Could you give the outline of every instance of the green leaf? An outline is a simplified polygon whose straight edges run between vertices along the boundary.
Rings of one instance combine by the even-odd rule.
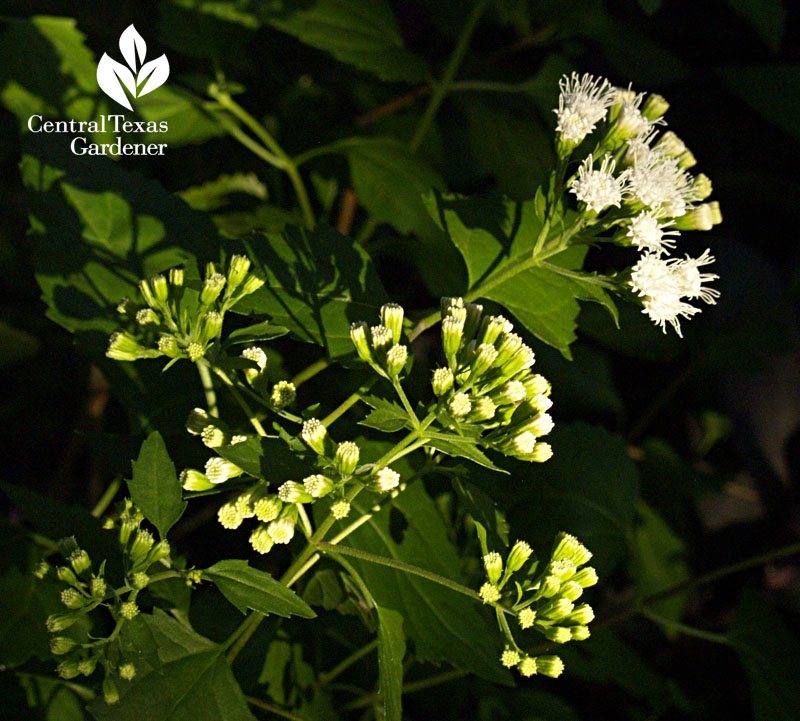
[[[154,524],[163,538],[182,515],[187,505],[182,498],[181,486],[176,474],[175,467],[170,458],[164,442],[160,434],[154,430],[143,443],[137,460],[132,462],[132,478],[128,483],[132,499],[149,521]]]
[[[362,400],[374,409],[358,424],[389,433],[398,431],[404,428],[411,428],[408,415],[402,407],[391,401],[374,396],[368,396]]]
[[[774,54],[780,50],[785,31],[786,12],[783,0],[727,0],[728,4],[732,7],[737,14],[750,23],[767,46]]]
[[[631,540],[631,558],[630,569],[638,594],[643,597],[654,594],[688,580],[690,571],[684,558],[686,547],[662,518],[639,498],[636,503],[637,521],[634,525]],[[677,620],[681,617],[685,602],[685,594],[676,594],[670,597],[654,603],[650,607],[659,615]]]
[[[267,281],[263,287],[237,304],[234,311],[246,314],[256,313],[268,315],[273,321],[288,328],[301,340],[322,345],[330,357],[335,358],[354,352],[349,332],[351,321],[376,318],[380,306],[388,299],[367,253],[330,227],[320,227],[314,231],[289,226],[282,234],[253,234],[245,243],[248,253]]]
[[[195,210],[210,211],[216,210],[228,204],[230,196],[236,193],[250,196],[263,201],[267,199],[267,188],[254,173],[222,174],[214,180],[195,186],[189,187],[178,194]]]
[[[356,559],[348,559],[355,565],[380,607],[402,613],[405,633],[414,644],[416,656],[437,665],[445,661],[458,668],[496,682],[508,683],[509,675],[498,662],[499,649],[493,618],[490,623],[479,614],[475,604],[465,597],[430,581],[398,570]],[[348,537],[348,545],[424,568],[456,581],[463,582],[459,572],[461,564],[457,551],[450,542],[444,521],[421,483],[414,483],[396,499],[392,507],[386,507]],[[390,530],[390,516],[399,511],[407,525],[400,542],[396,541]],[[364,513],[375,504],[375,498],[362,494],[353,503],[355,512]]]
[[[222,721],[255,721],[225,659],[222,647],[195,633],[157,609],[153,616],[143,616],[146,626],[136,638],[138,642],[145,645],[139,660],[148,658],[153,662],[155,652],[159,667],[154,669],[145,663],[142,670],[131,683],[121,687],[119,704],[108,706],[100,696],[88,708],[97,721]]]
[[[237,344],[252,343],[271,340],[281,337],[290,332],[284,327],[271,324],[268,320],[245,328],[238,329],[230,333],[225,340],[225,346]]]
[[[800,642],[775,611],[761,597],[747,590],[742,596],[737,607],[736,622],[727,637],[739,656],[750,682],[753,710],[756,721],[795,721],[800,707],[800,687],[797,683],[797,670],[800,666]]]
[[[543,341],[559,349],[565,356],[569,357],[569,346],[575,339],[576,320],[579,310],[579,300],[590,300],[601,304],[615,317],[616,310],[601,280],[591,275],[574,270],[582,264],[585,248],[576,247],[541,262],[532,254],[543,223],[537,216],[535,199],[520,203],[499,196],[471,197],[435,193],[426,197],[429,211],[461,253],[467,265],[471,293],[499,302],[530,331]]]
[[[575,535],[595,554],[592,563],[603,577],[625,556],[638,488],[638,474],[623,439],[598,426],[576,423],[557,424],[550,438],[555,455],[544,464],[508,464],[516,484],[508,490],[509,499],[513,499],[508,512],[509,523],[520,536],[542,551],[549,549],[556,534],[561,530]],[[487,478],[480,485],[491,494],[489,484],[496,485],[495,478]]]
[[[432,188],[441,189],[445,186],[442,178],[420,158],[410,152],[406,146],[394,138],[384,137],[355,139],[347,143],[345,152],[349,161],[353,185],[358,198],[375,221],[389,223],[401,234],[415,233],[422,235],[433,233],[439,236],[439,231],[431,221],[422,197],[431,192]]]
[[[474,442],[454,435],[450,435],[446,437],[438,436],[429,440],[428,445],[452,457],[464,458],[488,469],[502,473],[508,473],[503,469],[498,467],[478,448]]]
[[[288,444],[280,438],[266,438],[256,435],[249,435],[246,440],[232,445],[225,445],[215,449],[216,453],[240,467],[248,474],[272,483],[280,483],[287,480],[302,478],[310,472],[310,465],[292,451]]]
[[[403,616],[396,611],[378,606],[376,610],[378,615],[378,651],[379,673],[379,693],[382,699],[384,713],[386,721],[402,721],[402,703],[403,659],[405,655],[406,646],[403,631]]]
[[[265,615],[272,614],[287,617],[294,615],[306,618],[313,618],[317,615],[304,601],[291,590],[276,580],[269,574],[249,566],[247,561],[230,559],[218,562],[203,572],[203,576],[213,582],[230,602],[243,613],[249,608]]]
[[[405,48],[389,3],[385,0],[317,0],[310,7],[288,12],[284,15],[267,16],[267,21],[277,28],[292,35],[307,44],[330,53],[340,61],[351,64],[360,69],[376,74],[380,79],[391,82],[396,81],[419,82],[425,78],[427,71],[425,61]]]

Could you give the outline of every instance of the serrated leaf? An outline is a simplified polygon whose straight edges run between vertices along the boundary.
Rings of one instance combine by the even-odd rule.
[[[181,486],[161,435],[155,430],[142,444],[138,458],[132,462],[132,477],[128,484],[132,499],[142,512],[147,520],[154,524],[163,538],[182,515],[187,505],[182,498]]]
[[[446,661],[461,669],[496,682],[508,683],[509,675],[498,662],[499,650],[494,622],[483,618],[471,600],[437,584],[395,569],[355,559],[349,559],[357,568],[379,606],[403,614],[405,635],[414,642],[417,657],[436,664]],[[393,505],[403,516],[407,525],[400,543],[395,541],[389,528],[392,508],[386,507],[348,537],[348,545],[382,556],[393,558],[424,568],[456,581],[463,582],[459,572],[461,566],[458,554],[448,538],[448,532],[436,508],[420,483],[415,483],[397,497]],[[362,493],[352,504],[358,513],[366,512],[376,501]]]
[[[508,473],[503,469],[498,467],[478,448],[474,442],[453,435],[446,438],[438,436],[429,440],[428,445],[452,457],[464,458],[488,469],[502,473]]]
[[[145,626],[135,638],[145,646],[139,660],[147,658],[153,663],[153,653],[157,654],[159,665],[157,669],[148,670],[148,663],[132,682],[121,687],[119,703],[110,706],[100,697],[87,707],[97,721],[236,721],[255,721],[225,659],[223,647],[197,634],[179,622],[156,610],[153,616],[142,616]]]
[[[364,401],[374,409],[358,424],[386,432],[395,432],[400,430],[405,427],[410,427],[410,423],[407,412],[399,405],[391,401],[374,396],[364,397]]]
[[[379,692],[383,705],[383,710],[386,721],[402,721],[402,701],[403,661],[406,647],[403,629],[403,616],[396,611],[378,606],[376,610],[378,615],[378,651],[379,673]]]
[[[586,250],[577,246],[545,260],[537,260],[533,250],[543,225],[536,212],[536,200],[515,203],[501,196],[471,197],[435,193],[425,198],[430,213],[462,254],[468,269],[471,292],[499,303],[509,310],[528,330],[569,357],[569,346],[575,339],[580,300],[589,300],[602,304],[616,320],[616,309],[601,279],[579,271]]]
[[[312,231],[289,225],[283,233],[255,233],[244,242],[249,255],[266,280],[265,286],[236,304],[235,312],[246,314],[257,313],[269,316],[272,321],[288,328],[301,340],[322,345],[330,357],[335,358],[352,353],[354,349],[350,337],[350,323],[356,320],[376,317],[379,307],[388,300],[371,260],[361,248],[331,228],[322,226]]]
[[[797,683],[797,670],[800,666],[800,642],[775,611],[761,598],[752,592],[746,590],[738,604],[734,626],[728,634],[728,639],[740,658],[750,683],[753,709],[756,721],[795,721],[800,710],[800,687]]]
[[[269,482],[279,484],[284,481],[302,478],[310,472],[310,464],[294,453],[288,444],[281,438],[266,438],[255,435],[248,435],[246,440],[232,445],[225,445],[215,449],[216,453],[240,467],[248,474]]]
[[[305,618],[314,618],[317,614],[293,591],[277,581],[269,574],[249,566],[247,561],[230,559],[218,562],[203,572],[203,576],[212,581],[229,601],[243,613],[249,608],[265,615],[273,614],[285,617],[298,616]]]
[[[279,29],[296,37],[304,43],[328,52],[340,61],[351,64],[362,70],[375,73],[381,80],[416,82],[423,80],[427,72],[425,61],[405,48],[390,6],[386,0],[316,0],[312,5],[280,15],[267,15],[266,20]]]

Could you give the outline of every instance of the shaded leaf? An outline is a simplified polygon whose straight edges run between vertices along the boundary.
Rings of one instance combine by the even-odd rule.
[[[212,581],[229,601],[243,613],[249,608],[265,615],[272,614],[287,617],[295,615],[305,618],[312,618],[316,616],[313,610],[293,591],[277,581],[269,574],[249,566],[246,560],[222,560],[204,571],[202,575]]]
[[[310,466],[294,453],[286,442],[279,438],[267,438],[256,435],[248,435],[246,440],[232,445],[225,445],[214,449],[217,454],[237,465],[248,474],[272,483],[278,483],[303,477],[310,472]]]
[[[378,616],[378,651],[379,673],[379,692],[382,699],[384,715],[387,721],[402,721],[402,702],[403,660],[405,653],[405,637],[403,633],[403,616],[396,611],[380,607],[376,608]]]
[[[785,30],[786,12],[783,0],[726,0],[736,13],[751,24],[761,38],[771,51],[776,53],[780,50]]]
[[[163,538],[182,515],[187,505],[182,498],[181,486],[176,474],[175,467],[170,458],[164,442],[160,434],[154,430],[143,443],[137,460],[132,463],[133,473],[128,485],[132,499],[149,521],[154,524]]]
[[[395,432],[400,430],[405,427],[411,428],[408,415],[402,407],[391,401],[374,396],[369,396],[364,398],[364,402],[374,409],[358,424],[386,432]]]
[[[454,435],[451,435],[446,438],[440,437],[432,438],[428,441],[428,445],[452,457],[464,458],[488,469],[502,473],[508,473],[503,469],[498,467],[478,448],[474,442]]]

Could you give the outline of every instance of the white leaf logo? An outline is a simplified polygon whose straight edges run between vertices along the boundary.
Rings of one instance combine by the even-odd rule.
[[[127,66],[115,60],[105,53],[98,64],[97,73],[97,81],[102,91],[115,101],[129,110],[133,110],[129,97],[137,98],[149,93],[161,86],[169,76],[169,63],[165,55],[145,63],[147,45],[132,23],[122,34],[119,41],[120,50]]]

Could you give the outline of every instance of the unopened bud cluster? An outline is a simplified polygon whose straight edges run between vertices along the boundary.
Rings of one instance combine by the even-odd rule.
[[[124,298],[116,308],[125,328],[110,335],[106,356],[121,361],[133,361],[144,358],[166,357],[174,361],[183,357],[195,362],[204,357],[221,333],[225,313],[243,298],[259,289],[265,282],[250,271],[251,261],[244,256],[235,255],[229,260],[227,272],[222,272],[213,262],[207,265],[204,278],[198,288],[186,282],[185,271],[181,268],[173,268],[166,274],[160,274],[140,282],[140,304]]]
[[[561,79],[557,114],[556,145],[562,170],[577,155],[583,159],[566,186],[577,201],[579,213],[576,226],[568,232],[575,242],[580,242],[579,229],[590,229],[589,236],[595,237],[602,232],[610,232],[608,239],[621,246],[632,246],[640,252],[638,263],[617,278],[620,289],[637,298],[645,314],[664,331],[668,323],[681,335],[680,318],[690,318],[701,310],[687,301],[699,300],[712,305],[720,293],[704,285],[718,277],[711,273],[701,273],[699,268],[715,261],[707,249],[700,257],[668,258],[681,232],[689,230],[710,230],[722,220],[719,203],[705,202],[711,193],[711,183],[704,174],[692,176],[688,171],[697,163],[692,153],[673,131],[658,133],[669,105],[661,96],[614,87],[606,79],[574,73]]]
[[[55,568],[55,575],[64,585],[59,597],[66,610],[49,616],[46,623],[48,629],[53,635],[50,642],[51,653],[59,658],[58,673],[63,679],[71,679],[81,675],[90,677],[99,665],[106,672],[103,685],[104,697],[108,703],[115,703],[119,697],[117,680],[131,681],[137,672],[133,663],[121,662],[118,651],[110,652],[111,641],[115,639],[121,625],[135,618],[140,612],[136,596],[149,585],[153,566],[159,563],[169,567],[170,547],[166,540],[156,541],[152,533],[142,526],[143,516],[128,499],[119,506],[117,517],[106,520],[104,528],[116,532],[122,553],[126,585],[116,590],[105,579],[105,560],[96,567],[86,550],[80,548],[74,536],[61,539],[57,545],[66,563]],[[76,624],[83,619],[91,621],[90,613],[101,608],[107,609],[116,623],[116,628],[108,638],[92,638]],[[43,563],[36,568],[35,575],[42,578],[49,574],[49,564]]]
[[[438,368],[432,373],[432,389],[439,402],[438,419],[445,425],[459,430],[470,429],[478,431],[480,445],[522,460],[540,462],[548,460],[552,454],[551,446],[541,439],[549,434],[553,426],[552,418],[547,412],[551,406],[549,381],[532,371],[534,352],[514,331],[512,323],[502,316],[484,315],[482,306],[475,303],[466,303],[460,298],[443,298],[442,303],[442,340],[447,366]]]
[[[364,321],[355,322],[351,325],[350,334],[358,355],[364,361],[368,363],[381,375],[390,379],[397,379],[405,368],[409,355],[407,346],[399,343],[401,339],[404,317],[404,310],[400,305],[393,303],[382,305],[380,312],[380,323],[371,327]]]
[[[503,606],[504,612],[512,612],[516,617],[520,630],[534,629],[551,642],[562,643],[585,640],[590,636],[588,625],[594,618],[594,612],[588,604],[578,602],[585,589],[596,584],[599,578],[593,568],[585,565],[593,555],[575,537],[561,532],[556,538],[549,561],[540,571],[538,562],[534,561],[527,570],[523,570],[533,556],[532,548],[525,541],[517,541],[510,550],[504,562],[500,553],[488,550],[483,537],[481,543],[484,552],[483,563],[487,581],[479,588],[479,594],[484,603]],[[563,662],[556,656],[529,656],[518,646],[507,624],[501,629],[506,637],[506,646],[500,660],[508,668],[516,667],[522,676],[541,674],[556,677],[563,671]]]

